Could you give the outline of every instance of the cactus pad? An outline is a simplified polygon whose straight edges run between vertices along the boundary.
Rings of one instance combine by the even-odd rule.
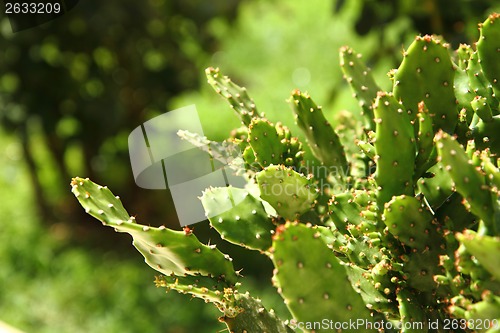
[[[156,228],[136,223],[133,218],[128,215],[121,202],[109,189],[96,184],[89,180],[77,177],[72,180],[72,191],[86,211],[105,225],[115,228],[119,232],[127,232],[134,238],[133,244],[145,258],[147,264],[164,275],[200,275],[224,280],[231,284],[236,282],[237,276],[229,257],[223,254],[213,246],[201,244],[194,234],[171,230],[164,227]]]
[[[261,203],[245,190],[231,187],[222,187],[220,188],[212,188],[205,190],[201,199],[203,206],[212,226],[220,233],[222,238],[232,243],[256,250],[265,251],[271,247],[271,232],[274,232],[275,227],[268,216]]]
[[[433,116],[434,132],[436,132],[440,129],[452,133],[458,120],[458,112],[456,106],[456,100],[453,87],[454,77],[454,71],[450,56],[448,52],[447,45],[434,37],[429,35],[422,37],[417,37],[404,54],[404,58],[394,77],[394,96],[399,100],[401,100],[406,109],[411,116],[411,120],[415,119],[417,114],[419,101],[424,101],[430,112]]]
[[[444,166],[445,170],[449,172],[458,192],[465,198],[470,206],[470,210],[484,221],[489,228],[494,228],[491,230],[498,230],[497,222],[494,221],[493,203],[492,194],[486,184],[484,176],[469,162],[469,158],[459,143],[446,133],[440,132],[436,137],[439,156]]]
[[[500,237],[495,237],[478,235],[477,233],[471,230],[465,231],[467,232],[457,234],[457,239],[464,244],[467,250],[477,259],[479,263],[499,281],[500,281],[500,258],[497,253],[500,253]]]
[[[246,88],[238,86],[238,85],[231,81],[231,79],[221,73],[219,69],[209,68],[206,71],[206,75],[209,83],[217,93],[227,100],[231,107],[239,117],[245,126],[249,126],[253,117],[258,117],[258,113],[255,105],[252,99],[248,95]]]
[[[368,129],[374,129],[373,116],[373,110],[372,106],[377,94],[381,89],[379,88],[370,72],[370,69],[360,60],[362,55],[355,53],[350,47],[342,47],[340,51],[340,64],[344,77],[351,87],[354,95],[357,99],[363,111],[362,115],[365,117],[365,127]]]
[[[312,227],[302,224],[287,223],[275,236],[273,244],[272,260],[276,268],[273,280],[291,312],[299,322],[315,322],[327,318],[336,322],[346,322],[359,319],[369,321],[371,316],[361,297],[352,287],[347,275],[346,269],[331,250],[327,246],[330,241],[328,229],[320,227]],[[355,332],[356,330],[347,329],[342,332]],[[368,332],[372,330],[362,330]]]
[[[377,167],[375,177],[379,189],[378,200],[379,206],[383,209],[383,204],[389,201],[393,196],[402,194],[413,195],[413,183],[414,165],[416,149],[413,128],[408,115],[404,108],[392,95],[380,92],[374,105],[375,120],[376,124],[375,148],[377,153],[376,160]]]
[[[314,206],[315,200],[318,194],[316,187],[310,178],[298,173],[290,168],[287,168],[282,165],[271,165],[264,170],[259,172],[256,177],[260,190],[262,199],[268,202],[277,212],[281,216],[286,219],[294,220],[304,213],[308,211]]]
[[[428,250],[439,246],[443,241],[436,232],[436,227],[433,223],[433,215],[422,202],[411,196],[400,195],[402,196],[393,197],[393,199],[385,205],[383,219],[390,232],[405,245],[420,251]]]
[[[317,106],[308,94],[296,90],[292,93],[291,102],[297,124],[304,132],[314,155],[327,167],[336,168],[335,172],[343,176],[347,169],[347,160],[339,138],[324,115],[321,107]]]
[[[481,66],[485,75],[493,86],[496,94],[500,93],[500,14],[495,13],[490,15],[486,21],[480,26],[480,37],[477,43],[477,51],[481,60]]]
[[[280,164],[283,160],[284,154],[286,147],[283,145],[275,127],[268,121],[264,119],[253,119],[249,126],[248,141],[254,152],[256,161],[263,167],[266,167],[272,164]]]

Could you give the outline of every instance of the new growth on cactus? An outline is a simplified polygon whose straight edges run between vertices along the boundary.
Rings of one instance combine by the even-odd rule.
[[[73,192],[87,212],[109,226],[133,236],[135,245],[151,267],[162,274],[155,282],[158,286],[199,297],[217,306],[230,332],[355,332],[500,332],[500,175],[498,171],[500,158],[500,14],[491,14],[480,27],[480,37],[475,46],[461,45],[455,53],[437,36],[418,36],[404,53],[401,65],[391,72],[392,91],[382,92],[358,53],[346,46],[340,50],[341,68],[362,108],[361,121],[351,131],[357,135],[356,145],[348,144],[342,132],[351,125],[353,119],[347,119],[336,128],[327,121],[324,112],[307,94],[294,89],[289,100],[298,126],[306,134],[307,148],[282,123],[274,124],[259,114],[247,92],[216,69],[206,69],[208,82],[228,103],[240,118],[243,126],[225,143],[239,146],[244,161],[239,165],[249,184],[244,188],[226,187],[205,189],[200,198],[211,225],[226,240],[269,257],[274,265],[273,282],[293,317],[290,321],[280,319],[250,295],[237,293],[244,280],[233,267],[231,259],[213,246],[201,244],[193,233],[151,227],[135,222],[111,192],[87,179],[75,178],[72,182]],[[303,163],[304,149],[309,149],[317,160],[311,164]],[[315,172],[314,165],[320,165],[330,171],[322,180]],[[186,133],[179,133],[196,144],[200,140]]]

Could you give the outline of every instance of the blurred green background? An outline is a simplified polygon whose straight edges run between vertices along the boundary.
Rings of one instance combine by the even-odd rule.
[[[44,25],[13,34],[7,18],[0,18],[0,320],[27,332],[215,332],[225,330],[217,320],[218,310],[197,300],[155,288],[153,283],[155,272],[144,264],[142,258],[130,244],[131,238],[110,231],[85,214],[70,192],[71,176],[82,176],[107,185],[123,199],[126,208],[142,223],[180,229],[168,192],[144,190],[135,185],[129,162],[127,140],[130,131],[145,121],[170,110],[192,104],[198,108],[205,134],[215,140],[223,140],[239,123],[229,108],[206,84],[204,69],[209,66],[219,67],[236,82],[247,87],[259,110],[273,121],[282,121],[299,136],[286,100],[293,88],[309,91],[316,102],[322,105],[332,124],[339,110],[359,111],[341,75],[338,56],[339,46],[348,45],[362,53],[384,89],[391,85],[386,73],[400,62],[402,49],[418,34],[438,33],[455,47],[460,43],[469,43],[477,38],[477,23],[500,7],[496,0],[348,0],[270,1],[219,0],[208,2],[189,0],[102,1],[83,0],[69,13]],[[231,253],[236,268],[250,279],[246,287],[285,318],[290,317],[270,283],[271,264],[258,254],[245,252],[222,241],[203,222],[195,225],[195,233],[202,239],[218,244],[223,251]]]

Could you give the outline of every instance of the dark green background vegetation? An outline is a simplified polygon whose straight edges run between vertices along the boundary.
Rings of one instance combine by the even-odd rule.
[[[342,78],[338,64],[338,48],[346,43],[362,53],[384,88],[391,84],[385,74],[400,61],[402,48],[417,34],[434,33],[443,35],[453,45],[476,39],[478,23],[495,9],[493,0],[470,1],[458,0],[266,1],[219,0],[210,2],[190,0],[107,1],[81,0],[77,7],[62,17],[33,29],[12,33],[7,18],[0,18],[0,319],[27,332],[214,332],[225,327],[217,322],[217,310],[184,296],[155,289],[153,283],[155,272],[142,263],[142,257],[133,249],[127,236],[114,234],[86,215],[71,195],[68,184],[72,176],[84,176],[107,185],[123,199],[126,207],[143,223],[179,228],[167,191],[151,191],[140,189],[134,184],[128,156],[127,137],[131,130],[152,117],[185,105],[196,104],[207,136],[222,140],[239,123],[227,106],[205,83],[204,67],[217,66],[247,88],[259,107],[273,121],[282,121],[294,130],[293,119],[285,100],[293,88],[309,91],[324,108],[334,124],[337,110],[356,110],[357,106]],[[270,277],[261,272],[270,265],[266,260],[231,247],[237,268],[246,267],[245,275],[254,277],[254,294],[263,297],[266,303],[286,317],[286,311],[270,285]],[[220,242],[203,222],[194,227],[200,238]],[[220,244],[222,250],[231,246]]]

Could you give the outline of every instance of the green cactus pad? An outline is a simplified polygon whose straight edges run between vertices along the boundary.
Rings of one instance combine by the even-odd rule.
[[[475,95],[470,89],[468,76],[466,71],[469,66],[469,62],[474,52],[470,45],[465,44],[461,44],[456,52],[457,58],[457,65],[454,84],[455,86],[455,93],[457,98],[458,104],[460,108],[466,107]]]
[[[493,120],[493,116],[492,111],[489,104],[488,105],[487,100],[485,97],[477,96],[471,101],[471,104],[472,108],[477,115],[481,118],[483,122],[490,122]]]
[[[350,224],[355,225],[359,225],[362,220],[361,215],[362,207],[354,201],[354,194],[350,192],[346,192],[335,196],[329,201],[328,205],[331,218],[337,228],[341,233],[346,234],[348,231],[347,226]]]
[[[253,118],[258,118],[259,116],[253,100],[248,95],[246,88],[239,86],[232,82],[230,78],[222,74],[218,68],[215,69],[210,67],[205,70],[206,75],[209,83],[217,93],[227,100],[231,107],[239,117],[245,126],[249,126]]]
[[[363,111],[362,115],[365,117],[365,127],[368,129],[374,129],[373,116],[373,110],[372,106],[377,94],[381,89],[379,88],[370,72],[370,70],[361,60],[361,55],[356,53],[350,47],[342,47],[340,50],[340,64],[344,77],[351,87],[353,91],[354,97],[356,97]]]
[[[443,253],[442,249],[433,246],[432,250],[420,252],[413,252],[408,255],[408,262],[405,262],[403,266],[404,277],[407,281],[408,285],[413,288],[422,292],[427,292],[434,293],[438,286],[434,278],[435,275],[441,275],[445,274],[444,268],[439,265],[439,255]]]
[[[313,207],[318,194],[317,190],[312,179],[282,165],[272,165],[257,173],[256,177],[260,190],[260,197],[271,205],[279,215],[288,220],[294,220],[304,213],[308,211]]]
[[[425,197],[430,206],[434,209],[439,208],[450,196],[453,192],[453,183],[449,176],[448,172],[444,168],[443,163],[438,163],[428,170],[430,178],[422,178],[417,182],[419,190]]]
[[[342,177],[347,170],[348,166],[344,150],[337,135],[324,115],[321,107],[317,106],[308,94],[295,90],[292,94],[290,101],[292,105],[296,121],[298,125],[304,132],[313,153],[315,157],[322,162],[325,166],[335,168],[334,172]]]
[[[483,150],[489,148],[492,153],[500,157],[500,115],[496,115],[489,122],[479,121],[472,131],[472,136],[477,148]]]
[[[492,195],[488,187],[485,182],[485,178],[469,161],[467,154],[457,141],[443,131],[436,135],[437,147],[440,159],[445,169],[450,175],[455,185],[457,190],[467,201],[470,205],[470,210],[484,221],[489,229],[493,232],[499,230],[494,221],[494,216]]]
[[[272,164],[278,164],[283,163],[283,155],[287,147],[282,143],[275,127],[270,122],[265,119],[253,119],[249,126],[249,130],[248,141],[254,152],[256,161],[264,168]]]
[[[255,170],[255,167],[259,165],[256,160],[254,151],[253,150],[251,146],[247,146],[244,150],[242,156],[244,160],[245,168],[248,170]]]
[[[213,246],[208,246],[199,242],[195,235],[190,232],[173,231],[164,227],[157,228],[139,224],[135,222],[135,218],[130,217],[119,199],[107,187],[103,187],[87,179],[77,177],[71,181],[72,191],[87,213],[99,220],[105,225],[112,227],[119,232],[129,233],[133,238],[133,244],[145,258],[146,263],[154,269],[166,275],[174,274],[179,276],[192,275],[201,275],[224,280],[231,284],[237,283],[237,275],[229,258]]]
[[[415,295],[413,295],[405,289],[401,289],[398,294],[397,298],[399,305],[399,310],[401,318],[401,333],[424,333],[429,331],[428,329],[429,327],[425,313],[421,306],[417,303]]]
[[[464,70],[468,67],[468,63],[470,59],[473,52],[474,52],[471,46],[467,44],[460,44],[456,52],[457,57],[456,57],[458,69]]]
[[[485,151],[483,151],[480,156],[482,169],[486,174],[488,183],[489,183],[492,188],[495,188],[500,189],[500,171],[496,165],[491,161],[491,155]]]
[[[167,288],[167,292],[174,290],[182,294],[189,294],[195,297],[205,300],[206,302],[219,303],[225,300],[224,289],[227,289],[227,285],[208,277],[200,276],[178,276],[174,275],[168,276],[163,275],[155,277],[155,286],[160,287]]]
[[[427,35],[423,37],[417,37],[404,54],[404,58],[394,77],[394,96],[401,101],[410,115],[411,120],[415,120],[417,116],[418,106],[419,102],[424,101],[429,110],[429,112],[433,117],[434,133],[441,129],[447,132],[452,133],[458,121],[458,114],[453,86],[454,80],[454,68],[446,45],[434,37]]]
[[[232,243],[256,250],[265,251],[269,249],[272,243],[271,236],[271,232],[274,232],[275,227],[268,216],[261,202],[248,193],[246,190],[230,187],[221,187],[219,188],[210,188],[204,191],[201,200],[206,213],[209,218],[210,224],[220,233],[222,238]]]
[[[373,274],[371,274],[370,270],[363,269],[354,265],[350,265],[348,266],[344,266],[347,272],[352,287],[362,298],[366,306],[371,309],[381,311],[388,313],[394,313],[396,309],[392,301],[388,299],[388,296],[376,288],[373,279]],[[392,292],[391,290],[387,289],[386,291]]]
[[[272,258],[275,268],[275,274],[273,280],[275,284],[295,319],[299,322],[320,322],[325,318],[334,322],[346,322],[358,320],[370,321],[370,314],[361,297],[352,287],[347,275],[346,269],[340,262],[334,253],[328,248],[328,244],[334,241],[329,230],[323,227],[311,227],[307,225],[287,223],[274,236]],[[341,332],[359,332],[359,330],[347,328]],[[371,332],[376,330],[369,330],[362,327],[362,332]],[[331,330],[319,329],[315,332],[326,332]]]
[[[469,76],[466,69],[460,69],[460,68],[456,70],[454,85],[454,89],[457,100],[457,105],[459,110],[465,110],[467,117],[467,122],[470,123],[472,116],[473,112],[470,103],[476,95],[472,90],[470,86],[470,81]]]
[[[495,237],[480,235],[470,229],[462,233],[457,234],[456,237],[477,260],[481,265],[499,281],[500,281],[500,237]]]
[[[383,220],[391,233],[405,245],[420,251],[432,249],[441,245],[445,239],[440,239],[436,231],[436,226],[433,225],[433,215],[416,197],[402,195],[395,197],[385,205],[383,216]]]
[[[500,297],[491,295],[484,300],[469,306],[465,314],[465,319],[470,320],[471,325],[470,329],[475,329],[474,332],[483,333],[498,333],[500,330]],[[491,328],[488,327],[487,323],[491,324]]]
[[[228,332],[235,333],[265,332],[268,333],[293,333],[294,331],[283,323],[279,318],[277,318],[273,311],[267,311],[262,304],[260,300],[252,298],[247,294],[237,294],[235,303],[241,311],[235,317],[227,316],[220,318],[220,321],[225,322],[230,331]]]
[[[492,108],[497,108],[499,102],[494,92],[491,84],[486,77],[481,66],[478,52],[477,51],[472,54],[466,70],[469,78],[469,82],[470,90],[477,96],[482,96],[487,98],[488,103]]]
[[[376,162],[377,166],[375,177],[379,191],[377,200],[380,208],[383,208],[383,204],[389,201],[393,196],[402,194],[413,195],[413,183],[414,165],[416,149],[413,128],[408,115],[404,108],[392,95],[385,93],[379,93],[374,105],[375,120],[376,124],[375,148],[377,152]]]
[[[477,49],[481,62],[481,66],[485,75],[493,86],[496,93],[500,93],[500,13],[492,13],[484,23],[480,25],[480,37],[477,43]]]

